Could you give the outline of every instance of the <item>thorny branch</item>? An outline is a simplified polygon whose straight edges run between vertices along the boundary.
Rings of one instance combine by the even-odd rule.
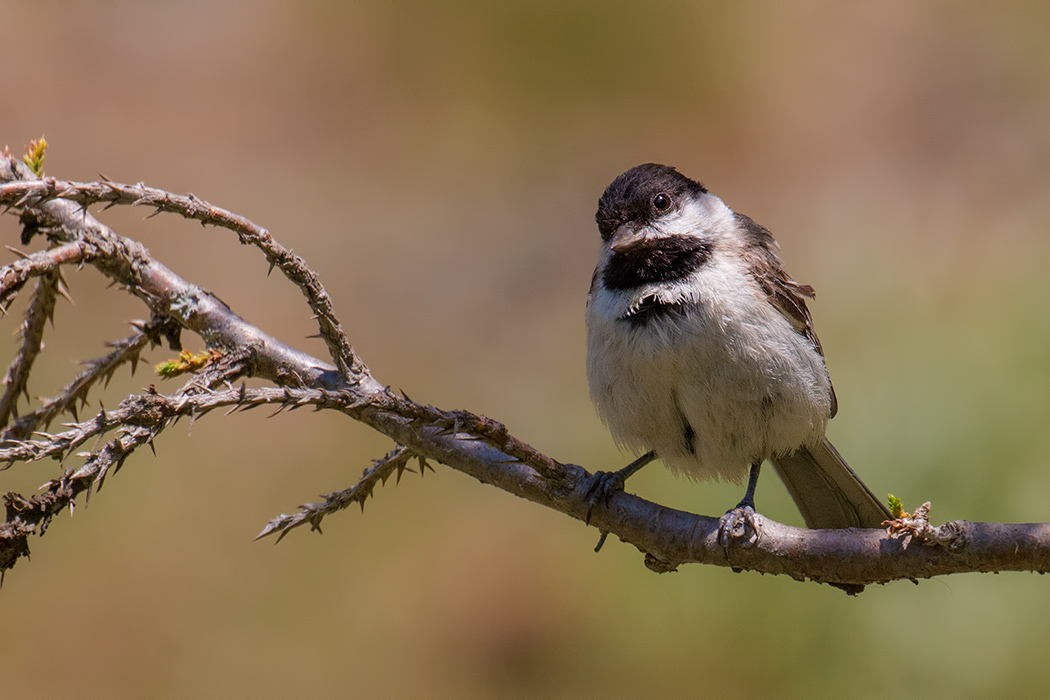
[[[48,321],[53,321],[53,315],[61,278],[57,271],[50,271],[41,275],[24,321],[19,330],[23,343],[2,381],[6,388],[0,399],[0,428],[6,427],[12,415],[17,415],[17,403],[20,396],[25,395],[26,401],[30,400],[27,386],[29,375],[36,357],[42,348],[44,328]]]
[[[69,244],[55,247],[32,255],[24,256],[16,262],[0,267],[0,312],[6,313],[6,308],[10,301],[30,278],[41,276],[58,269],[62,264],[78,263],[87,259],[89,255],[89,248],[84,242],[77,241]]]
[[[310,529],[320,532],[320,523],[325,516],[335,513],[355,503],[359,504],[363,513],[365,501],[371,497],[376,486],[385,483],[391,476],[395,476],[398,483],[405,471],[414,471],[407,465],[414,457],[418,460],[421,474],[429,467],[422,455],[414,453],[402,446],[397,446],[385,456],[374,461],[373,466],[365,469],[360,480],[353,486],[324,496],[324,503],[309,503],[302,505],[299,512],[291,515],[282,514],[271,520],[255,539],[259,539],[279,531],[277,542],[281,541],[292,529],[306,524],[310,524]]]
[[[85,368],[57,396],[43,400],[39,408],[18,418],[14,423],[0,434],[0,440],[23,440],[43,426],[45,430],[55,418],[68,411],[77,421],[79,408],[87,404],[90,389],[101,380],[106,385],[116,371],[125,364],[130,364],[132,375],[135,371],[141,354],[147,345],[159,346],[165,336],[176,350],[179,326],[168,317],[156,317],[149,322],[134,321],[130,324],[139,331],[129,337],[108,343],[113,349],[108,355],[84,362]]]
[[[930,523],[926,506],[889,524],[888,530],[804,530],[757,517],[758,538],[753,547],[734,542],[724,549],[718,542],[718,519],[673,510],[620,491],[590,510],[589,493],[597,477],[576,465],[559,463],[511,435],[501,423],[466,411],[445,411],[394,395],[375,379],[351,347],[321,282],[303,260],[276,242],[266,229],[191,195],[177,195],[146,186],[109,182],[76,183],[38,176],[5,152],[0,158],[0,202],[21,217],[23,246],[40,234],[48,246],[0,268],[0,308],[6,308],[32,276],[41,278],[21,329],[22,345],[8,370],[0,413],[0,463],[13,464],[51,458],[63,464],[74,456],[84,461],[70,465],[33,495],[5,494],[6,521],[0,525],[0,575],[28,553],[28,536],[44,533],[56,514],[102,486],[140,446],[151,445],[163,431],[182,418],[199,419],[222,407],[234,412],[269,405],[278,412],[305,407],[339,411],[393,438],[396,448],[365,470],[360,482],[270,521],[259,536],[284,535],[303,524],[319,531],[322,518],[372,496],[376,486],[403,474],[414,459],[422,470],[439,462],[534,502],[591,524],[639,548],[648,567],[661,573],[693,561],[827,582],[856,594],[867,583],[976,571],[1050,571],[1050,524]],[[87,211],[95,203],[149,207],[233,231],[242,243],[254,245],[302,291],[317,321],[334,366],[287,345],[244,320],[210,292],[188,282],[154,259],[141,243],[119,236]],[[153,320],[136,324],[135,334],[111,344],[112,352],[92,361],[56,396],[13,421],[19,396],[28,397],[27,381],[54,306],[62,265],[92,265],[148,306]],[[86,404],[89,391],[127,363],[133,371],[144,346],[165,340],[178,350],[180,329],[199,335],[214,353],[181,389],[167,396],[152,390],[126,397],[117,408],[80,422],[76,412]],[[39,432],[64,412],[75,420],[58,433]],[[261,377],[276,386],[253,389],[232,382],[247,376]],[[102,445],[74,455],[90,440]]]
[[[74,183],[45,178],[0,185],[0,200],[14,199],[21,203],[59,199],[78,203],[85,208],[93,203],[107,202],[107,208],[118,204],[151,207],[160,212],[176,213],[190,219],[198,220],[202,224],[223,227],[236,233],[241,243],[254,245],[264,252],[271,269],[278,267],[304,294],[320,325],[320,336],[326,343],[332,357],[345,380],[368,373],[368,369],[352,349],[333,310],[331,301],[315,273],[297,256],[274,240],[268,231],[245,218],[202,200],[192,194],[181,196],[140,184],[128,185],[106,181],[91,183]]]

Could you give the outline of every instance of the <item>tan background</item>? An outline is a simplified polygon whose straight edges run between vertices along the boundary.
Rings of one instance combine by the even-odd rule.
[[[1050,14],[1043,3],[678,3],[180,2],[1,2],[0,141],[18,149],[43,132],[52,144],[45,170],[67,179],[112,178],[197,194],[266,226],[321,273],[353,342],[380,380],[434,405],[485,412],[557,459],[608,469],[625,463],[588,404],[584,372],[583,303],[599,240],[592,219],[597,197],[616,174],[642,161],[672,163],[777,233],[791,274],[819,290],[813,310],[842,406],[829,434],[878,494],[893,491],[910,507],[932,499],[935,519],[1050,521],[1050,275]],[[446,469],[381,489],[363,515],[352,510],[326,521],[324,538],[297,531],[278,546],[250,541],[268,518],[351,482],[389,443],[339,416],[251,413],[175,427],[158,442],[159,458],[139,454],[72,520],[60,517],[0,590],[0,676],[4,697],[416,697],[726,695],[833,697],[1039,695],[1050,686],[1046,656],[1050,582],[1033,574],[971,575],[871,588],[857,600],[827,587],[697,566],[659,577],[644,569],[639,552],[614,540],[595,556],[596,532]],[[252,320],[316,354],[322,354],[300,294],[228,233],[136,210],[106,212],[105,220]],[[144,309],[89,269],[69,277],[76,306],[62,302],[31,392],[48,396]],[[715,515],[738,500],[738,486],[681,483],[656,466],[631,481],[637,493],[679,507]],[[759,489],[759,507],[774,518],[800,522],[781,486],[768,475]],[[32,490],[57,471],[43,462],[0,473],[0,489]],[[143,370],[100,395],[107,406],[154,380]],[[15,221],[0,222],[4,243],[17,242]]]

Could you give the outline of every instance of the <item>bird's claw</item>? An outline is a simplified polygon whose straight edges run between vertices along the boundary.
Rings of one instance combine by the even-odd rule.
[[[742,504],[726,512],[719,520],[718,535],[719,545],[728,553],[729,546],[734,543],[743,548],[749,548],[757,544],[759,538],[757,525],[755,519],[756,514],[753,506]]]
[[[594,473],[593,482],[588,489],[587,494],[588,507],[585,522],[589,524],[593,510],[600,501],[606,500],[615,493],[624,489],[625,481],[620,472],[599,472]]]

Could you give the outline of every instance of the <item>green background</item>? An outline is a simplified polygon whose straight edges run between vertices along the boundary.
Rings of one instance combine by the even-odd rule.
[[[777,234],[790,273],[819,292],[811,307],[841,404],[828,434],[877,494],[896,493],[909,509],[931,499],[934,520],[1049,521],[1050,294],[1050,13],[1044,3],[691,3],[169,2],[0,2],[4,42],[0,89],[0,142],[17,149],[44,133],[52,145],[44,169],[60,179],[131,181],[198,195],[263,225],[321,274],[354,346],[382,381],[425,403],[485,413],[554,458],[604,470],[626,463],[590,407],[584,374],[583,303],[598,247],[593,211],[603,188],[624,169],[647,160],[674,165]],[[279,545],[250,541],[270,517],[351,483],[389,441],[338,415],[253,412],[180,424],[157,441],[158,457],[140,453],[71,519],[63,515],[5,580],[1,596],[0,675],[4,697],[585,697],[608,696],[930,697],[1035,696],[1050,689],[1048,580],[1032,574],[968,575],[871,587],[856,600],[830,587],[695,565],[661,577],[647,571],[637,550],[612,540],[595,556],[596,531],[444,468],[379,490],[366,509],[326,519],[324,537],[296,531]],[[102,219],[257,324],[322,357],[302,295],[229,233],[138,210],[110,210]],[[48,396],[146,311],[87,268],[66,273],[76,305],[61,302],[30,392]],[[694,512],[718,514],[740,499],[737,485],[682,482],[655,466],[630,482],[639,495]],[[767,474],[758,492],[761,511],[786,522],[801,523],[781,485]],[[0,472],[0,489],[30,492],[57,472],[51,462]],[[141,369],[98,395],[108,407],[157,379]],[[6,318],[0,361],[11,358],[24,298]],[[17,244],[16,220],[1,219],[3,242]]]

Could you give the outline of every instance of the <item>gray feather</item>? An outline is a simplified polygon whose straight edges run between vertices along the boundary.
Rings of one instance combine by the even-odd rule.
[[[789,455],[772,460],[776,470],[803,516],[809,529],[858,527],[877,528],[891,517],[888,509],[865,485],[825,437],[821,443],[811,448],[804,447]]]

